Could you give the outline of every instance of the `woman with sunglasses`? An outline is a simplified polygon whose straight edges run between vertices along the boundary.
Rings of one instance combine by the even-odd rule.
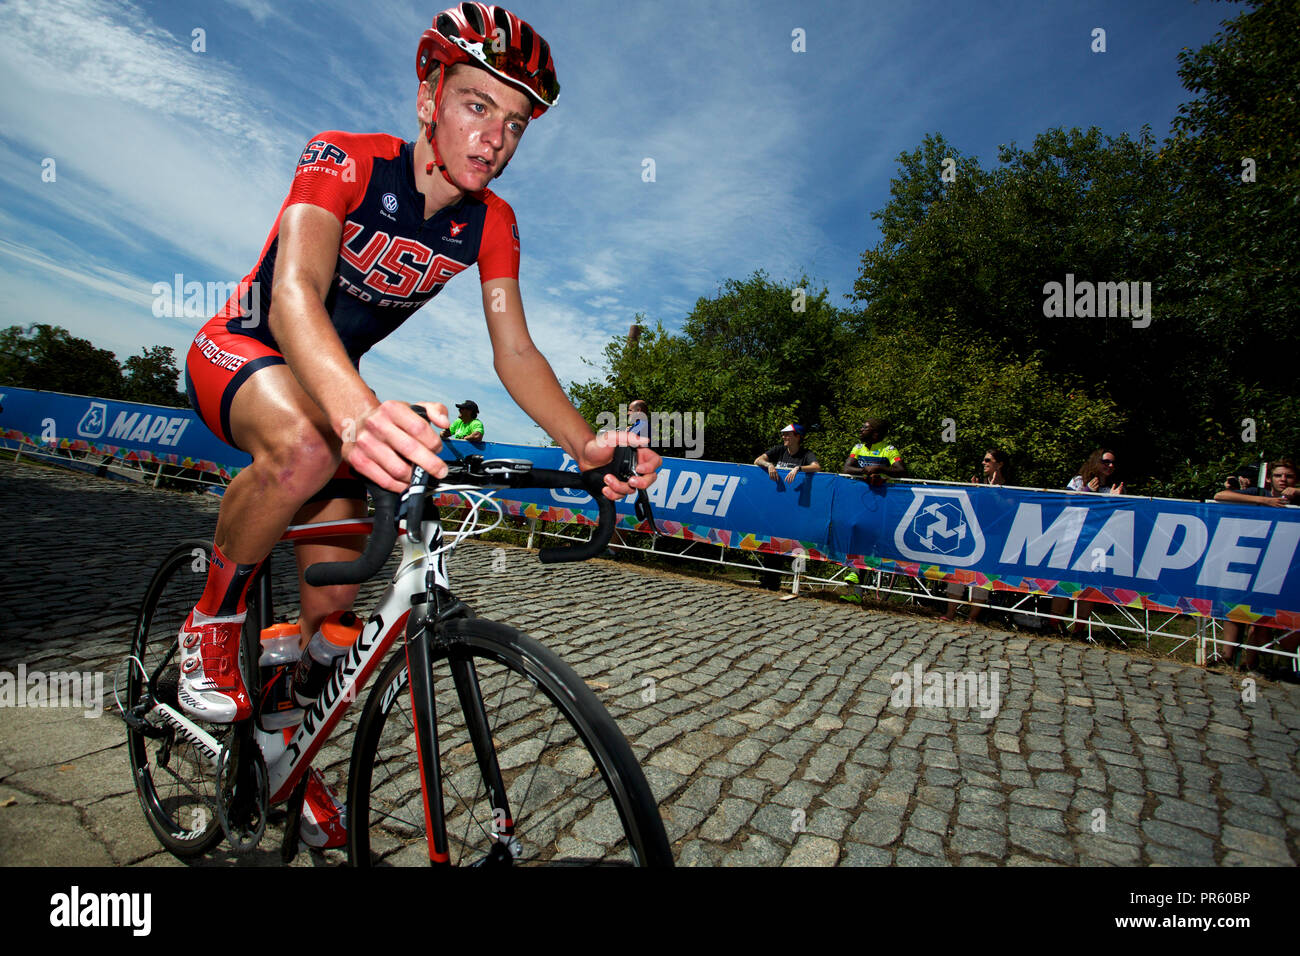
[[[975,475],[969,480],[974,484],[1000,486],[1007,484],[1009,457],[1003,450],[991,448],[985,451],[982,460],[982,473]],[[976,622],[990,599],[992,592],[989,588],[970,587],[969,610],[967,619],[970,624]],[[951,582],[947,589],[948,596],[955,599],[961,596],[967,585]],[[952,602],[939,620],[952,622],[958,605]]]
[[[1066,488],[1071,491],[1110,494],[1124,494],[1124,485],[1116,476],[1117,463],[1115,451],[1108,448],[1099,448],[1092,453],[1080,469],[1080,473],[1070,480]],[[1094,611],[1094,602],[1080,600],[1077,607],[1077,619],[1068,632],[1078,637],[1086,633],[1088,621]],[[1062,618],[1068,614],[1071,598],[1052,597],[1052,614]],[[1062,622],[1060,626],[1064,629],[1066,625]]]
[[[982,472],[971,477],[971,483],[987,485],[1004,485],[1008,483],[1009,465],[1009,457],[1006,452],[996,448],[989,448],[985,452],[982,459]]]
[[[1112,449],[1101,448],[1092,453],[1082,467],[1079,475],[1075,476],[1067,485],[1068,490],[1077,492],[1088,491],[1097,493],[1124,494],[1124,483],[1116,480],[1117,461],[1115,453]]]

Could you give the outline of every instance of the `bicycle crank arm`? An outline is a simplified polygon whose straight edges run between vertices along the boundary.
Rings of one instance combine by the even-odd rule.
[[[221,750],[221,744],[178,711],[166,703],[160,703],[150,712],[150,716],[156,715],[192,743],[212,766],[216,767]]]

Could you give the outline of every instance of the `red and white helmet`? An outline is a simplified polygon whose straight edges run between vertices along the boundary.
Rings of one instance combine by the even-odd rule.
[[[417,73],[421,81],[427,79],[435,62],[447,67],[463,62],[473,62],[525,93],[533,103],[532,118],[536,118],[557,102],[559,86],[548,44],[528,23],[503,7],[485,5],[478,2],[464,2],[438,14],[433,21],[433,27],[422,34],[417,54]]]

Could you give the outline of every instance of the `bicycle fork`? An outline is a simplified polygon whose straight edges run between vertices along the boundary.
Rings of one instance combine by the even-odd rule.
[[[438,619],[436,599],[425,605],[423,613],[413,614],[408,621],[406,650],[410,692],[416,733],[419,769],[424,797],[424,808],[430,865],[443,866],[450,864],[437,730],[436,707],[432,683],[431,623]],[[449,647],[448,658],[454,685],[492,812],[491,845],[487,854],[479,863],[511,863],[517,854],[514,825],[472,656],[457,653],[456,647]]]
[[[430,616],[427,603],[422,613],[412,613],[407,622],[406,649],[409,685],[416,735],[418,764],[424,801],[424,812],[430,865],[443,866],[450,864],[445,824],[440,763],[436,724],[436,708],[432,684],[432,664],[428,636]]]

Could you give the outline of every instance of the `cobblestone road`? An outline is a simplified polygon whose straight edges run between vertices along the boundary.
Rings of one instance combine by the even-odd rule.
[[[779,602],[775,594],[738,585],[644,571],[607,561],[543,568],[529,552],[507,548],[505,573],[491,573],[492,546],[471,543],[458,552],[453,584],[483,617],[507,621],[552,646],[598,691],[633,745],[655,791],[679,865],[900,865],[1085,864],[1288,865],[1300,860],[1300,687],[1261,682],[1247,701],[1238,678],[1128,653],[814,600]],[[0,466],[0,499],[7,539],[0,555],[0,671],[103,671],[110,702],[113,672],[126,648],[138,600],[159,557],[176,539],[211,535],[217,502],[4,461]],[[174,865],[149,833],[132,789],[121,724],[112,715],[88,721],[79,710],[0,707],[0,863]],[[904,706],[891,700],[891,674],[972,673],[998,689],[996,707]],[[345,771],[349,732],[323,753],[332,775]],[[341,857],[301,854],[296,865],[331,865]],[[273,845],[245,862],[276,864]]]

